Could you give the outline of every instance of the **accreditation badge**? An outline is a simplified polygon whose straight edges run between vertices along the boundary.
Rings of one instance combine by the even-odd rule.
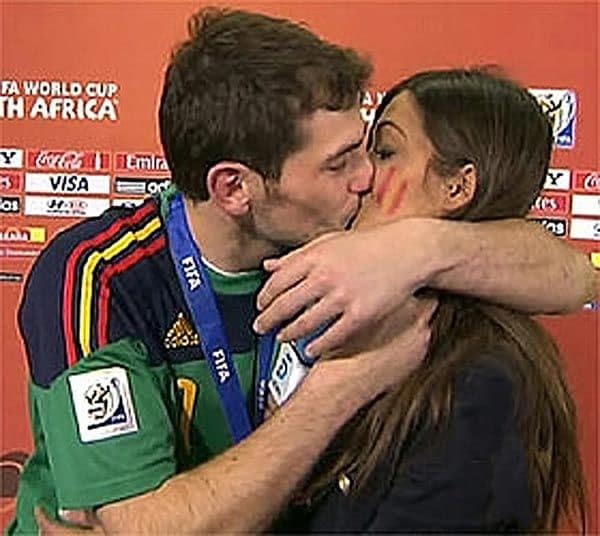
[[[295,342],[285,342],[280,344],[276,351],[276,355],[270,379],[268,383],[269,392],[275,403],[279,406],[283,405],[300,385],[310,370],[310,365],[303,361],[300,351]]]

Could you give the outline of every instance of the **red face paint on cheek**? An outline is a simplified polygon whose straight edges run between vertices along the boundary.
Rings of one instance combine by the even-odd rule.
[[[389,192],[390,188],[392,184],[392,178],[396,171],[396,168],[392,166],[389,169],[383,181],[380,186],[376,190],[374,198],[377,204],[381,206],[385,197],[386,197]]]
[[[395,190],[391,196],[391,203],[386,211],[386,214],[391,215],[395,214],[402,204],[408,186],[408,182],[402,182]]]

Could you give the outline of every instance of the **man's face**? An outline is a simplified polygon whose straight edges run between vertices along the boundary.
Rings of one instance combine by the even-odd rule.
[[[253,213],[255,229],[259,236],[281,247],[291,247],[300,245],[324,233],[346,228],[356,216],[360,206],[361,195],[370,190],[373,176],[373,167],[365,148],[365,126],[359,115],[359,107],[344,111],[333,111],[318,110],[302,123],[306,139],[303,148],[289,156],[284,163],[279,181],[266,181],[264,194],[253,200]]]

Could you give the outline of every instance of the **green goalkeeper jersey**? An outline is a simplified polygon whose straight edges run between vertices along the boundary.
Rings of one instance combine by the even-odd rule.
[[[33,266],[18,315],[30,369],[30,414],[35,450],[26,465],[20,481],[16,517],[8,531],[12,533],[37,533],[33,507],[41,504],[57,520],[61,509],[93,508],[153,490],[174,474],[201,464],[233,444],[224,410],[201,348],[200,339],[179,284],[167,243],[165,225],[172,189],[134,209],[113,208],[100,217],[79,224],[56,237]],[[209,274],[250,416],[254,403],[256,341],[250,326],[255,314],[255,296],[263,277],[260,271],[227,275],[209,267]]]

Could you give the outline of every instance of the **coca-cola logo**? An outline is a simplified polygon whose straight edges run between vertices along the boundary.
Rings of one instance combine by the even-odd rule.
[[[600,174],[596,173],[591,173],[584,178],[583,185],[583,189],[590,191],[600,191]]]
[[[600,193],[600,172],[596,171],[577,171],[575,174],[574,186],[574,190],[587,193]]]
[[[67,169],[75,170],[82,168],[84,152],[74,151],[40,151],[35,158],[35,162],[34,166],[40,168]]]
[[[29,168],[55,170],[107,170],[110,166],[110,155],[108,152],[96,151],[74,150],[59,150],[43,149],[41,150],[29,150],[27,153],[27,163]]]

